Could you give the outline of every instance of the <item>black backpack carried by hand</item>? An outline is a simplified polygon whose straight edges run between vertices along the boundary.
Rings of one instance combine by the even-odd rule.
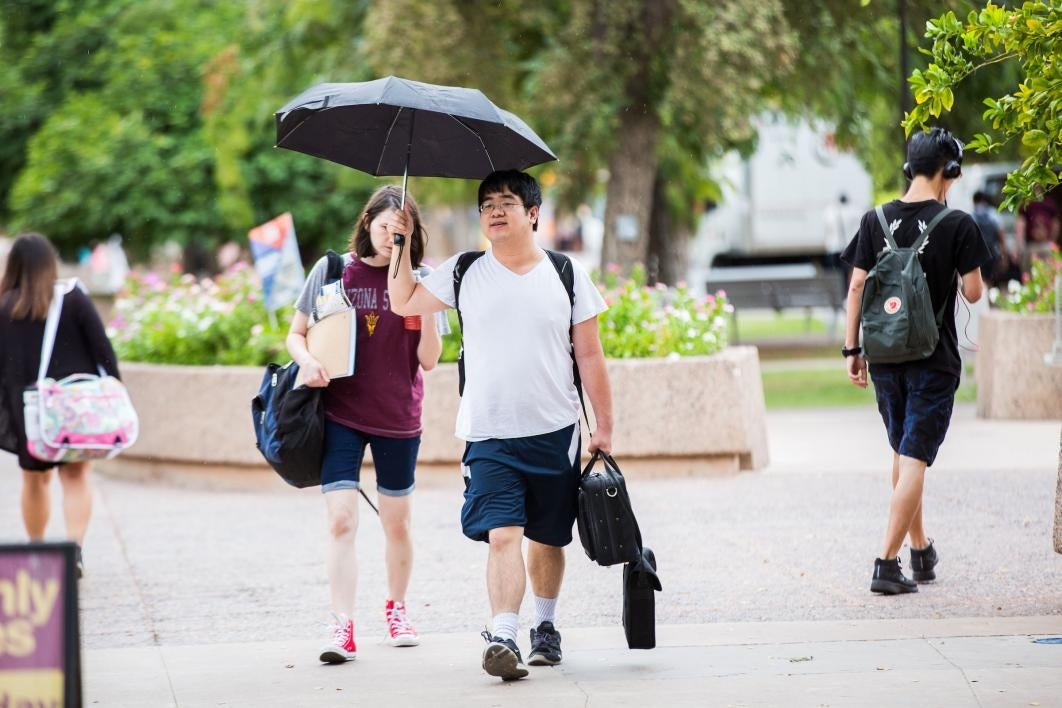
[[[324,411],[321,395],[323,389],[304,386],[294,387],[300,366],[293,362],[283,366],[273,363],[267,365],[258,394],[252,401],[252,415],[258,449],[269,464],[286,483],[298,488],[321,485],[321,466],[323,457]]]
[[[284,365],[273,363],[267,365],[258,393],[251,404],[257,447],[265,459],[284,481],[297,488],[321,485],[320,475],[323,456],[324,427],[323,388],[295,386],[299,367],[294,361]],[[343,261],[341,256],[329,250],[327,257],[326,285],[342,278]]]

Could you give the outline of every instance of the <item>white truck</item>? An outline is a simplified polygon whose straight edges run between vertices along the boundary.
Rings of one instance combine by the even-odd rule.
[[[755,152],[744,160],[735,151],[723,157],[715,171],[722,188],[722,201],[703,216],[690,251],[690,264],[702,274],[709,268],[726,266],[807,263],[829,264],[854,234],[861,214],[873,204],[871,177],[852,153],[838,149],[827,127],[768,113],[757,120],[759,139]],[[704,280],[691,272],[691,283]]]

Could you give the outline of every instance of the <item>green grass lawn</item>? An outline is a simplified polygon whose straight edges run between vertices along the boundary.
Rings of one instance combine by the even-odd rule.
[[[807,335],[825,335],[828,330],[827,323],[815,316],[808,319],[803,312],[791,310],[776,314],[767,312],[737,313],[737,328],[739,336],[742,341],[768,340],[772,338],[789,338]],[[843,323],[839,322],[837,328],[841,331]]]
[[[767,408],[804,408],[857,405],[876,406],[872,385],[864,390],[853,386],[847,378],[842,361],[838,355],[835,367],[826,368],[830,364],[824,363],[823,367],[802,365],[788,368],[781,362],[776,362],[763,370],[762,377]],[[972,402],[976,400],[976,390],[971,376],[967,376],[956,395],[956,402]]]

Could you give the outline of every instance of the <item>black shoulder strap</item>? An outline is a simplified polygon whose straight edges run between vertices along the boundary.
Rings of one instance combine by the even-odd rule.
[[[459,395],[463,395],[465,384],[465,372],[463,354],[463,321],[460,306],[460,291],[463,277],[474,262],[484,255],[485,251],[468,251],[459,255],[453,271],[454,301],[459,323],[462,333],[462,344],[458,358],[459,386]]]
[[[326,277],[326,283],[330,283],[338,280],[342,278],[343,269],[344,265],[342,256],[331,250],[326,251],[327,262]]]
[[[574,269],[568,256],[558,252],[546,250],[547,254],[568,294],[570,305],[573,312],[575,303],[574,280]],[[575,356],[572,334],[574,323],[570,323],[570,346],[573,368],[573,377],[589,432],[590,425],[584,397],[580,374]]]
[[[460,316],[459,295],[463,278],[470,266],[477,260],[485,254],[485,251],[469,251],[460,254],[454,267],[453,276],[455,305],[460,321]]]
[[[341,279],[344,267],[343,257],[332,250],[328,250],[325,255],[327,261],[324,285],[332,283]],[[317,298],[315,296],[312,311],[312,323],[318,320],[316,302]]]
[[[554,267],[569,297],[570,305],[574,308],[575,297],[574,288],[574,270],[571,264],[569,257],[561,253],[549,250],[545,251]]]

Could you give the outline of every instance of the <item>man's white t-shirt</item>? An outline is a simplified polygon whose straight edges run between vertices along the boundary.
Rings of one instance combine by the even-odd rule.
[[[546,253],[530,272],[520,276],[504,266],[488,250],[469,267],[462,278],[460,302],[466,383],[457,418],[456,436],[467,441],[527,437],[556,431],[576,423],[582,410],[575,386],[571,353],[570,326],[592,318],[608,308],[583,266],[572,258],[575,300],[572,306],[560,277]],[[450,306],[455,306],[453,272],[459,256],[453,256],[420,282],[435,296]]]

